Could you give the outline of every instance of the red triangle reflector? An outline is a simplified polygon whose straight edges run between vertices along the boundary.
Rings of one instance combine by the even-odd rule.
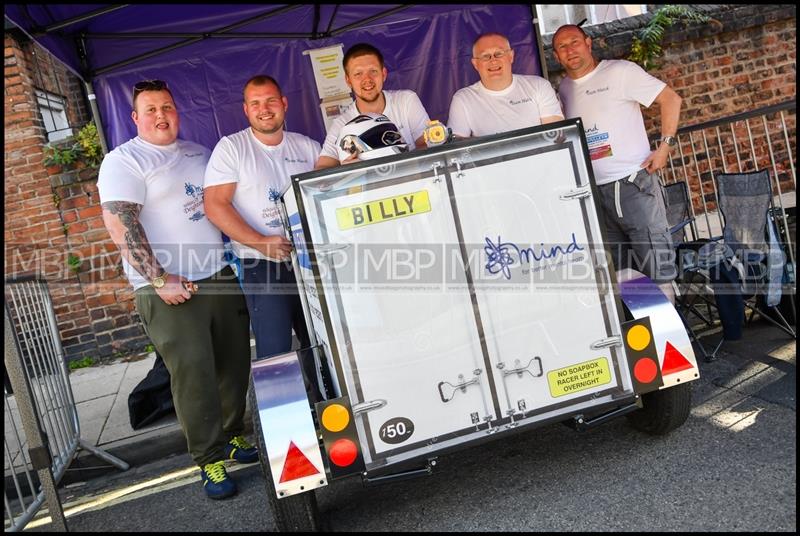
[[[665,355],[664,362],[662,368],[662,375],[666,375],[676,373],[685,370],[695,368],[671,343],[666,342]]]
[[[287,453],[279,483],[282,483],[304,477],[319,474],[318,470],[294,443],[290,442],[289,448]]]

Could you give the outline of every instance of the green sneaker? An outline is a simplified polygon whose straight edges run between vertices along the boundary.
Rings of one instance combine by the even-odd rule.
[[[214,499],[224,499],[234,495],[237,491],[236,485],[232,478],[228,477],[223,460],[214,463],[203,465],[201,472],[201,477],[205,491],[209,498]]]
[[[259,461],[258,452],[257,448],[247,442],[243,436],[235,436],[224,446],[224,452],[227,459],[235,460],[236,462],[246,464],[254,463]]]

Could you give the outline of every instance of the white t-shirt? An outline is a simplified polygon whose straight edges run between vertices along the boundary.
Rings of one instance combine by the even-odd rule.
[[[269,146],[259,141],[249,127],[231,135],[222,137],[216,145],[206,168],[204,186],[208,187],[222,184],[237,183],[232,203],[234,207],[247,224],[263,235],[284,235],[284,229],[278,206],[281,196],[290,185],[291,175],[307,172],[313,169],[320,147],[319,143],[303,135],[285,131],[282,142],[275,146]],[[240,258],[252,258],[267,259],[261,252],[231,239],[232,250]]]
[[[203,176],[209,156],[208,149],[195,143],[179,139],[167,146],[153,145],[137,137],[117,147],[104,158],[99,172],[98,187],[101,202],[124,201],[142,205],[139,219],[153,252],[161,265],[168,273],[180,275],[194,281],[210,277],[226,265],[222,258],[224,252],[221,233],[206,217],[203,204]],[[149,285],[149,281],[122,258],[126,277],[135,289]]]
[[[548,81],[538,76],[530,75],[513,75],[511,84],[505,89],[498,91],[489,90],[479,81],[456,92],[452,99],[449,112],[448,125],[454,134],[461,137],[473,137],[500,133],[540,125],[542,117],[555,116],[564,116],[555,92]]]
[[[638,170],[651,151],[641,111],[640,104],[648,108],[667,84],[649,74],[636,64],[625,60],[602,60],[593,71],[579,79],[573,80],[566,76],[560,83],[559,92],[567,117],[581,117],[583,121],[590,155],[597,184],[606,184],[625,177]]]
[[[386,103],[383,113],[393,122],[400,132],[410,151],[415,149],[415,140],[422,136],[427,124],[429,117],[416,93],[410,90],[383,90]],[[327,156],[339,160],[339,152],[336,145],[342,127],[349,121],[360,114],[354,101],[342,114],[333,121],[324,141],[320,156]]]

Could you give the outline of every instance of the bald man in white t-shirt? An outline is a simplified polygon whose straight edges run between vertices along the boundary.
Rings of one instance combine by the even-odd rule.
[[[550,83],[542,77],[531,75],[516,75],[511,72],[515,54],[507,38],[499,33],[486,33],[476,39],[473,46],[471,63],[481,77],[479,81],[456,92],[451,101],[448,124],[455,136],[464,138],[495,134],[557,121],[564,118],[558,99]]]

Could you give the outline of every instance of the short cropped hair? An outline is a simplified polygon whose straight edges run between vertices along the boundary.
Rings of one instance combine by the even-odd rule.
[[[153,79],[149,80],[143,80],[137,83],[133,86],[132,99],[134,112],[136,109],[136,102],[140,93],[147,91],[165,91],[169,93],[171,98],[175,101],[171,91],[168,87],[167,83],[161,80]]]
[[[472,56],[475,57],[475,48],[478,41],[486,37],[498,37],[504,39],[508,43],[510,49],[510,42],[507,36],[497,32],[486,32],[476,37],[473,42],[472,47]]]
[[[272,84],[277,88],[280,95],[283,96],[281,88],[277,81],[272,77],[268,75],[255,75],[248,80],[244,86],[243,91],[243,100],[244,98],[244,92],[249,85],[262,86]]]
[[[553,35],[552,41],[554,41],[559,33],[560,32],[567,29],[576,29],[582,34],[584,39],[590,37],[586,33],[580,26],[572,24],[566,24],[559,27]]]
[[[349,48],[346,52],[343,58],[343,67],[347,70],[346,66],[351,59],[366,55],[375,55],[378,59],[382,69],[385,65],[382,53],[375,47],[367,43],[357,43]]]

